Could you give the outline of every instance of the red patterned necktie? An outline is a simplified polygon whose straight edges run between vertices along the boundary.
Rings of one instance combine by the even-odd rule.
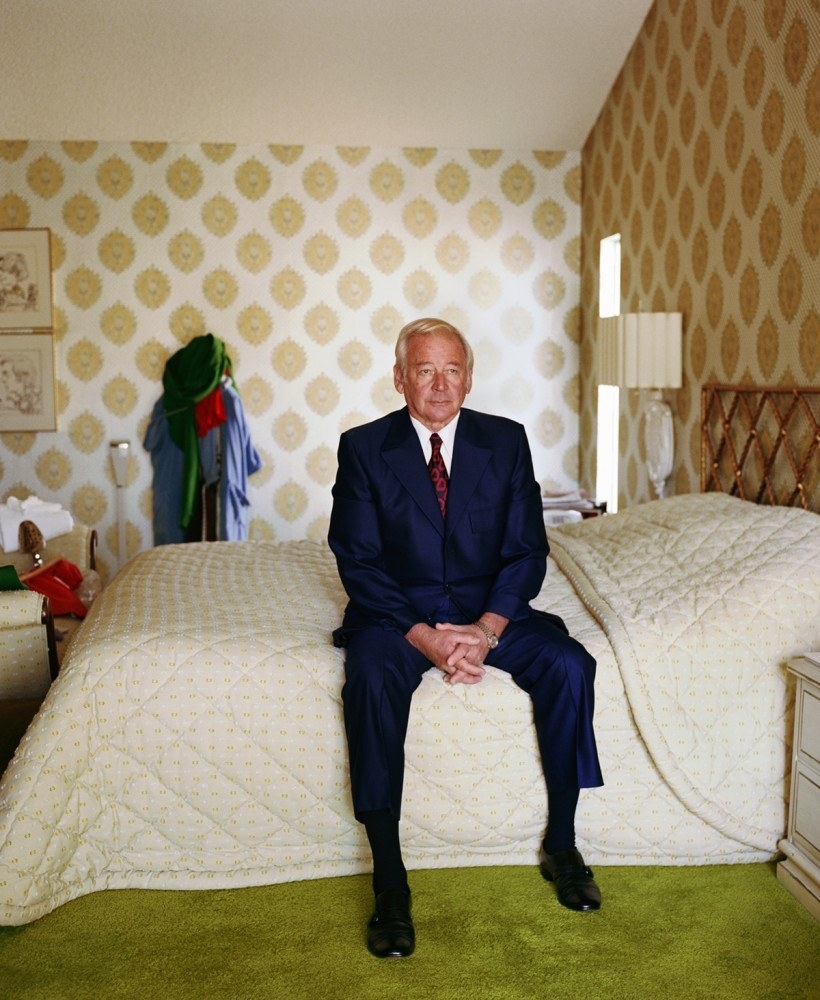
[[[432,453],[428,468],[442,516],[446,517],[446,508],[448,489],[448,474],[441,453],[442,440],[437,433],[433,433],[430,438]]]

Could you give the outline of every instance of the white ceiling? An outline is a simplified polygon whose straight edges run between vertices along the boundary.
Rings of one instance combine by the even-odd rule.
[[[213,141],[217,142],[566,150],[580,149],[651,6],[652,0],[1,0],[0,64],[3,68],[0,133],[4,139]]]

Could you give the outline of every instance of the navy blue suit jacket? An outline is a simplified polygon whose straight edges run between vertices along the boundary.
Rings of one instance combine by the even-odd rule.
[[[462,408],[455,436],[446,519],[441,517],[418,438],[406,408],[345,432],[340,439],[329,539],[349,601],[343,624],[333,635],[337,645],[345,645],[350,631],[375,623],[406,633],[415,623],[442,620],[441,609],[449,604],[448,620],[469,622],[488,610],[515,621],[534,613],[528,604],[538,593],[545,577],[548,550],[539,487],[533,472],[531,455],[524,426],[506,418]],[[453,605],[461,615],[453,616]]]

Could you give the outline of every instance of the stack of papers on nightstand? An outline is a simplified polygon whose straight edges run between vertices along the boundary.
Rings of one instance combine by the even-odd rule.
[[[575,490],[559,494],[549,493],[542,495],[542,505],[544,510],[595,510],[595,503],[590,500],[585,490]]]
[[[820,650],[816,650],[803,653],[803,657],[811,662],[816,665],[820,666]]]
[[[545,508],[544,513],[544,522],[547,527],[551,527],[583,520],[583,515],[581,511],[575,509]]]

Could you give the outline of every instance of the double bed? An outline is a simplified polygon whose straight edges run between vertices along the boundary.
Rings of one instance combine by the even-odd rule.
[[[340,698],[344,656],[329,640],[346,600],[326,545],[303,541],[204,543],[160,547],[136,556],[100,595],[73,641],[61,670],[0,784],[0,924],[26,924],[85,892],[128,887],[187,889],[245,886],[368,871],[369,851],[350,804]],[[596,730],[606,785],[583,793],[578,816],[579,847],[591,865],[735,863],[773,859],[786,824],[792,706],[784,662],[820,644],[820,521],[812,508],[818,436],[814,395],[809,394],[813,434],[780,435],[795,451],[804,489],[798,507],[757,503],[714,490],[654,501],[611,515],[551,529],[549,573],[535,606],[558,613],[597,659]],[[547,804],[527,697],[503,673],[490,669],[481,685],[450,687],[431,669],[414,698],[408,741],[402,836],[408,868],[535,863]],[[715,490],[722,465],[736,463],[729,488],[738,493],[756,454],[741,458],[716,407],[704,401],[705,488]],[[723,444],[711,441],[716,411],[722,428]]]

